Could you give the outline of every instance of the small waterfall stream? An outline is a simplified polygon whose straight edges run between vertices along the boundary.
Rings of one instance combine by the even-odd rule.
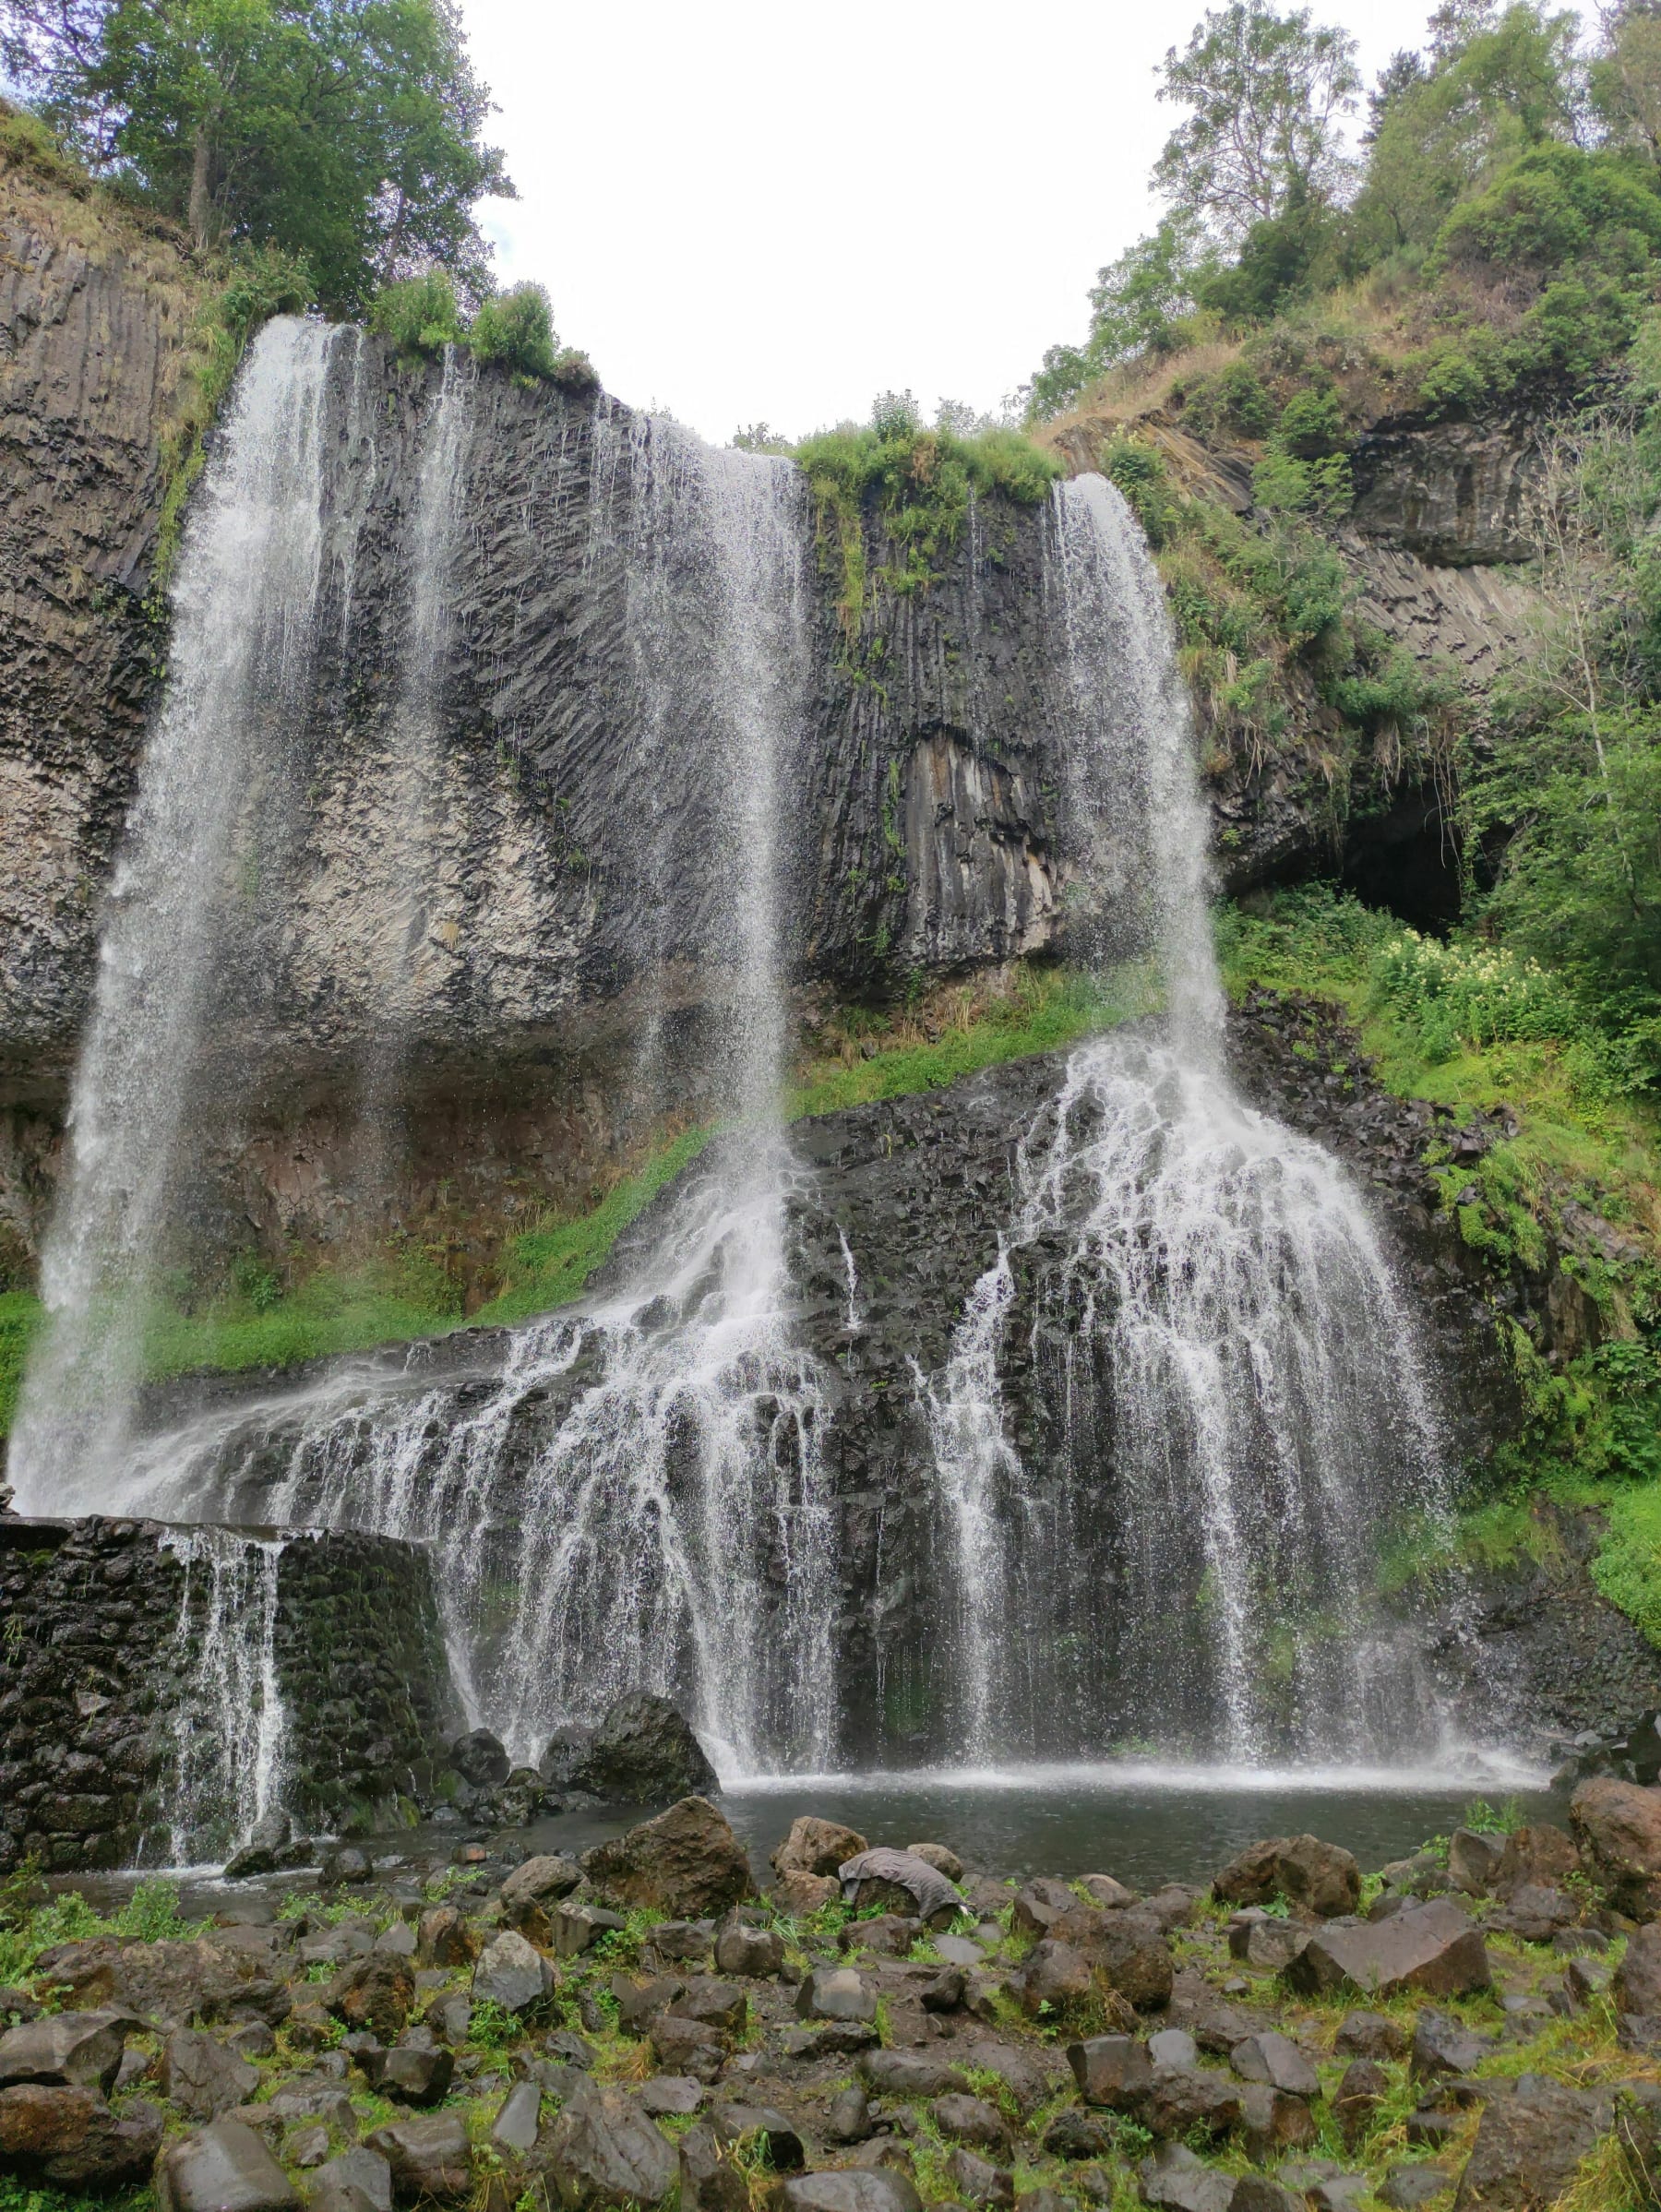
[[[1440,1722],[1423,1704],[1404,1644],[1357,1622],[1380,1534],[1394,1516],[1442,1508],[1441,1448],[1412,1325],[1359,1194],[1330,1154],[1243,1104],[1222,1070],[1223,1001],[1209,936],[1205,832],[1190,723],[1161,588],[1141,532],[1119,495],[1098,477],[1058,486],[1055,531],[1076,723],[1070,800],[1121,950],[1156,959],[1167,1006],[1158,1031],[1104,1035],[1071,1055],[1060,1092],[1028,1131],[1017,1156],[1017,1211],[995,1261],[972,1293],[929,1412],[941,1517],[956,1572],[951,1629],[959,1728],[969,1757],[994,1760],[1050,1736],[1058,1673],[1007,1627],[1067,1575],[1073,1501],[1040,1497],[1011,1439],[999,1374],[1023,1271],[1030,1275],[1029,1346],[1058,1416],[1079,1496],[1102,1492],[1115,1530],[1113,1585],[1098,1593],[1080,1723],[1243,1764],[1287,1755],[1374,1761],[1434,1741]]]

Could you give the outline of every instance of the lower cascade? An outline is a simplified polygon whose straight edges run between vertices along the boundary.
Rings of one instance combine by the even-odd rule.
[[[1446,1510],[1434,1387],[1366,1202],[1332,1156],[1244,1103],[1226,1076],[1192,730],[1157,579],[1129,509],[1099,476],[1058,485],[1049,514],[1045,594],[1065,746],[1078,934],[1101,973],[1137,976],[1161,1010],[1076,1048],[1022,1125],[940,1357],[912,1353],[880,1374],[871,1306],[894,1295],[866,1250],[881,1222],[836,1210],[831,1165],[811,1163],[781,1121],[795,911],[786,826],[816,651],[804,610],[812,532],[799,477],[787,462],[706,448],[670,424],[599,418],[588,559],[620,567],[631,680],[617,708],[643,793],[631,834],[642,882],[696,878],[693,905],[651,905],[632,1088],[641,1114],[662,1110],[669,1056],[703,1054],[719,1130],[575,1306],[513,1329],[356,1360],[161,1421],[139,1403],[143,1261],[200,1151],[226,1142],[258,1076],[225,1069],[188,1106],[159,1072],[168,1052],[205,1065],[209,1022],[246,954],[227,888],[249,845],[220,741],[248,717],[249,771],[301,801],[280,724],[317,650],[327,591],[352,592],[317,456],[325,424],[361,440],[343,347],[308,324],[279,322],[259,340],[181,566],[178,668],[145,769],[75,1098],[73,1158],[46,1270],[52,1321],[30,1377],[12,1465],[22,1507],[157,1518],[185,1571],[179,1638],[186,1643],[167,1847],[177,1859],[221,1850],[284,1807],[293,1762],[274,1641],[282,1531],[355,1531],[419,1547],[428,1558],[458,1721],[496,1732],[518,1766],[534,1765],[554,1733],[643,1688],[680,1704],[732,1782],[868,1764],[990,1766],[1115,1757],[1371,1765],[1436,1757],[1450,1731],[1405,1630],[1371,1620],[1361,1598],[1384,1538]],[[424,810],[436,770],[446,565],[460,557],[452,472],[464,465],[472,389],[448,363],[422,448],[420,578],[395,725]],[[390,1094],[420,1032],[414,951],[391,961],[386,1048],[363,1088],[371,1158],[397,1122]],[[429,819],[389,855],[409,948],[419,948]],[[245,611],[245,543],[281,585],[255,622]],[[678,992],[701,975],[705,1028],[689,1047]],[[191,882],[168,875],[173,839],[193,855]],[[664,803],[673,773],[698,780],[686,805]]]

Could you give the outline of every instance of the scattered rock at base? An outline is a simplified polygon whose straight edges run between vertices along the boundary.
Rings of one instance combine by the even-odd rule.
[[[1410,1906],[1379,1922],[1332,1921],[1320,1929],[1286,1969],[1285,1981],[1299,1993],[1319,1995],[1352,1988],[1364,1994],[1385,1994],[1411,1987],[1433,1995],[1453,1995],[1491,1986],[1491,1974],[1481,1931],[1451,1897],[1439,1897],[1420,1906]]]
[[[769,1863],[780,1876],[796,1873],[834,1877],[842,1864],[869,1848],[866,1838],[841,1823],[804,1814],[794,1820],[785,1837],[772,1851]]]
[[[572,2209],[592,2206],[618,2206],[655,2205],[667,2196],[679,2176],[676,2152],[656,2123],[623,2090],[585,2084],[565,2102],[550,2132],[545,2155],[547,2169],[563,2205]]]
[[[0,2035],[0,2087],[24,2084],[96,2088],[107,2097],[114,2086],[121,2064],[129,2019],[124,2013],[102,2010],[43,2015]]]
[[[458,2203],[470,2196],[472,2186],[472,2151],[465,2124],[459,2113],[439,2113],[394,2122],[376,2130],[367,2138],[366,2147],[385,2158],[389,2169],[395,2204],[412,2205],[427,2200],[438,2203]]]
[[[159,2212],[292,2212],[300,2206],[300,2197],[268,2146],[252,2128],[233,2118],[223,2118],[170,2147],[156,2169],[156,2194]]]
[[[524,1937],[509,1928],[496,1936],[484,1947],[473,1969],[471,1991],[473,2002],[490,2002],[515,2015],[524,2013],[548,1997],[554,1988],[554,1970],[549,1961]]]
[[[1361,1880],[1358,1863],[1349,1851],[1307,1834],[1290,1837],[1266,1839],[1249,1846],[1224,1869],[1213,1882],[1213,1895],[1221,1902],[1240,1905],[1266,1905],[1277,1897],[1324,1919],[1355,1913],[1359,1901]]]
[[[154,2107],[135,2103],[118,2119],[94,2087],[27,2083],[0,2089],[0,2172],[72,2194],[106,2192],[148,2179],[161,2142],[162,2118]]]
[[[507,1782],[511,1769],[510,1759],[501,1740],[486,1728],[477,1728],[457,1739],[450,1746],[449,1764],[472,1788],[493,1789]]]
[[[1649,1920],[1661,1911],[1661,1789],[1599,1776],[1579,1785],[1570,1805],[1570,1824],[1594,1875],[1617,1908],[1640,1920]]]
[[[625,1906],[655,1908],[673,1918],[692,1919],[722,1914],[754,1893],[747,1858],[731,1827],[717,1808],[702,1796],[691,1795],[656,1817],[591,1850],[581,1859],[581,1868],[597,1889]]]
[[[1568,2186],[1581,2162],[1610,2125],[1613,2109],[1608,2096],[1580,2090],[1541,2075],[1523,2074],[1510,2096],[1493,2098],[1485,2104],[1476,2137],[1459,2186],[1454,2212],[1527,2212],[1554,2204]]]

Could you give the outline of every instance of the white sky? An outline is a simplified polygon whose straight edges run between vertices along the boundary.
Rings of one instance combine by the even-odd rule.
[[[521,197],[483,209],[503,282],[532,277],[548,286],[561,339],[589,352],[607,389],[628,402],[664,408],[719,443],[757,420],[791,437],[848,416],[864,420],[878,389],[911,388],[928,413],[943,395],[988,412],[1033,372],[1048,343],[1082,338],[1093,272],[1152,224],[1145,177],[1174,118],[1154,98],[1153,66],[1201,17],[1203,0],[1156,7],[1110,0],[1031,0],[1020,9],[965,0],[842,0],[835,9],[738,0],[632,0],[632,5],[546,6],[534,0],[462,0],[474,61],[500,106],[492,122]],[[1357,36],[1368,82],[1396,47],[1419,44],[1431,0],[1315,0],[1317,20],[1341,21]]]

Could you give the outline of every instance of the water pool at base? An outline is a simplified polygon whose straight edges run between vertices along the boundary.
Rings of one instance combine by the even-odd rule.
[[[976,1872],[1019,1877],[1106,1872],[1142,1891],[1172,1880],[1203,1883],[1246,1845],[1264,1836],[1308,1832],[1350,1849],[1368,1873],[1459,1825],[1478,1803],[1524,1821],[1563,1823],[1569,1796],[1536,1769],[1509,1760],[1474,1757],[1468,1766],[1395,1771],[1350,1768],[1253,1770],[1130,1764],[752,1778],[723,1790],[718,1802],[748,1851],[759,1883],[771,1880],[767,1858],[797,1816],[807,1813],[844,1822],[877,1845],[946,1842]],[[430,1823],[364,1842],[382,1877],[424,1872],[447,1862],[460,1843],[478,1838],[518,1857],[542,1851],[576,1856],[646,1817],[648,1811],[614,1808],[552,1817],[496,1835],[464,1821]],[[224,1911],[259,1895],[315,1889],[317,1871],[227,1883],[209,1869],[183,1870],[183,1903],[189,1913]],[[116,1874],[70,1879],[94,1897],[119,1897],[137,1876]]]

